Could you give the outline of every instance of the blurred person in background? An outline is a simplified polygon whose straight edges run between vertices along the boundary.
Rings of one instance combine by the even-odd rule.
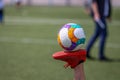
[[[22,0],[16,0],[16,8],[21,8]]]
[[[91,49],[93,46],[98,37],[100,38],[99,49],[99,60],[111,60],[106,57],[104,51],[105,53],[105,46],[108,32],[107,29],[108,31],[107,27],[107,23],[106,19],[109,19],[107,20],[111,21],[111,1],[109,0],[89,0],[87,4],[87,6],[86,6],[89,11],[89,12],[92,17],[95,24],[95,28],[94,33],[88,43],[87,46],[86,51],[87,49],[87,58],[89,59],[93,59],[95,58],[91,57],[90,53]]]
[[[3,24],[4,22],[4,4],[3,0],[0,0],[0,23]]]
[[[91,6],[92,0],[84,0],[85,13],[89,15],[91,14]]]

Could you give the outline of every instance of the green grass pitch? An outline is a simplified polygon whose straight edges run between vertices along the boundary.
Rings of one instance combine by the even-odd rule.
[[[84,13],[84,9],[81,7],[46,7],[38,6],[40,7],[26,7],[26,6],[19,10],[14,7],[13,7],[7,6],[9,7],[5,7],[5,23],[4,25],[0,25],[0,80],[72,80],[73,78],[73,70],[69,68],[65,69],[63,68],[64,62],[54,60],[51,55],[55,52],[62,50],[60,46],[57,43],[57,39],[56,41],[58,31],[63,25],[67,23],[72,22],[82,25],[85,31],[86,35],[86,40],[87,38],[86,45],[94,30],[94,25],[91,19],[88,15]],[[87,60],[84,65],[85,67],[86,80],[120,80],[120,27],[120,8],[113,8],[113,13],[112,22],[108,24],[109,36],[107,40],[106,48],[105,52],[107,57],[108,57],[114,60],[113,62],[100,62],[98,59],[98,46],[99,42],[97,41],[92,50],[92,56],[96,58],[96,60],[95,61]]]

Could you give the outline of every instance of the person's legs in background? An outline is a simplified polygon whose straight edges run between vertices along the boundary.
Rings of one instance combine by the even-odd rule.
[[[95,31],[93,35],[88,43],[87,47],[86,51],[87,49],[87,58],[92,59],[94,59],[90,56],[90,52],[92,47],[99,36],[101,32],[101,28],[99,26],[97,22],[95,22],[95,27],[96,25]]]
[[[3,9],[1,9],[0,12],[0,23],[3,23]]]
[[[100,36],[99,51],[99,58],[100,60],[104,60],[108,58],[105,57],[105,52],[104,54],[105,50],[105,46],[107,37],[107,27],[105,19],[102,19],[102,21],[105,27],[103,28]]]

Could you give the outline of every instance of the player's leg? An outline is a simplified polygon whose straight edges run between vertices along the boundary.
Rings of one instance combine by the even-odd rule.
[[[0,11],[0,23],[2,23],[3,25],[4,21],[4,10],[2,8]]]
[[[100,59],[104,59],[105,57],[104,50],[105,52],[104,48],[105,50],[105,46],[107,37],[107,27],[105,19],[102,19],[102,21],[105,26],[104,30],[103,28],[101,34],[100,38],[101,36],[100,40],[100,44],[99,48],[100,46],[99,53],[99,57]]]
[[[90,55],[90,51],[93,45],[100,34],[101,32],[101,30],[98,23],[96,22],[95,21],[96,25],[95,23],[96,26],[95,31],[93,35],[88,43],[86,50],[87,50],[87,57],[90,58],[91,56]]]
[[[85,80],[85,79],[84,66],[82,62],[81,64],[80,64],[74,68],[74,80]]]

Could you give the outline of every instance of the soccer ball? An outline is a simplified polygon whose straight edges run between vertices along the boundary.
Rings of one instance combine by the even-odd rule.
[[[67,23],[69,24],[65,24],[60,30],[58,34],[58,35],[57,39],[60,46],[66,51],[75,51],[81,49],[82,46],[85,42],[85,34],[83,28],[79,25],[75,23]]]

